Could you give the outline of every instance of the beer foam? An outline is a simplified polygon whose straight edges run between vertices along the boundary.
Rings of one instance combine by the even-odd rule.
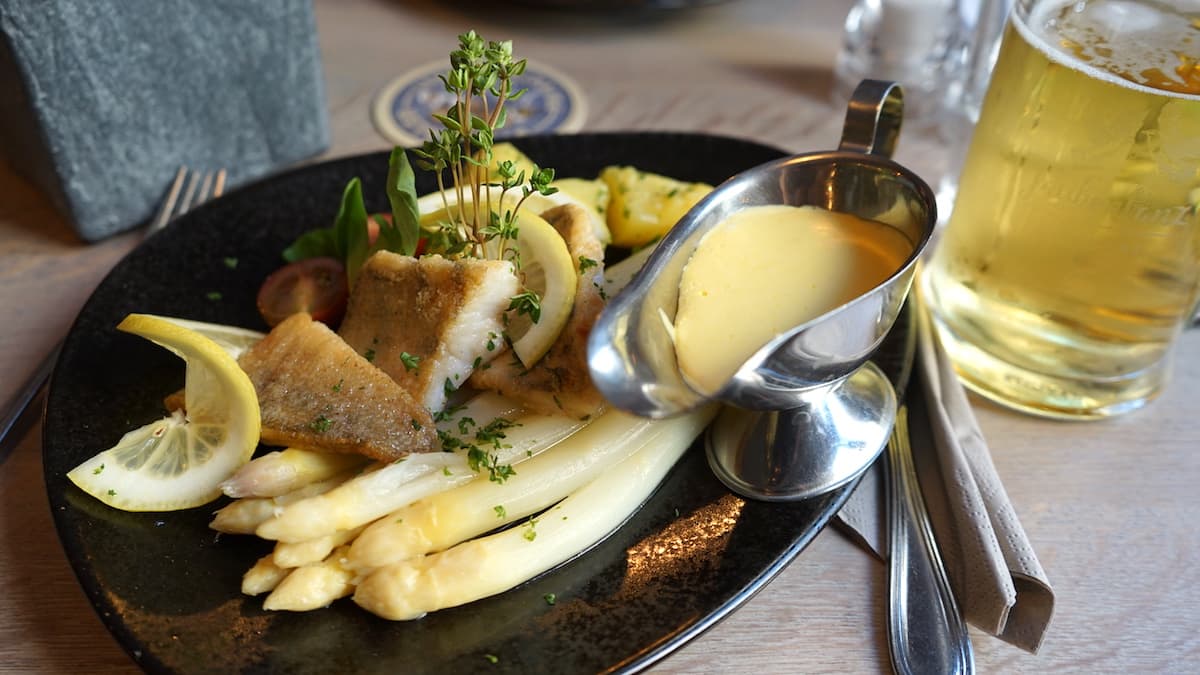
[[[1129,55],[1128,62],[1122,63],[1110,59],[1109,64],[1128,72],[1134,72],[1134,61],[1144,64],[1155,60],[1164,61],[1153,53],[1155,49],[1166,51],[1177,44],[1162,40],[1162,33],[1172,29],[1167,22],[1172,19],[1187,21],[1183,16],[1167,15],[1153,7],[1123,0],[1110,1],[1088,4],[1086,21],[1088,28],[1103,30],[1107,39],[1119,36],[1124,39],[1123,50],[1135,47],[1140,51]],[[1125,88],[1167,97],[1188,100],[1200,100],[1200,95],[1163,90],[1126,79],[1103,67],[1083,61],[1057,46],[1058,27],[1053,24],[1052,16],[1067,7],[1080,4],[1072,0],[1043,0],[1031,8],[1028,19],[1022,19],[1018,10],[1013,12],[1013,24],[1029,44],[1040,51],[1052,61],[1067,68],[1080,71],[1091,77]],[[1131,33],[1155,33],[1131,38]]]

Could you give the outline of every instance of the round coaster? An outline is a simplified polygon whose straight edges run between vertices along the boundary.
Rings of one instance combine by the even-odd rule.
[[[399,145],[414,146],[428,140],[430,127],[440,126],[432,116],[434,112],[443,114],[456,100],[438,77],[448,69],[446,62],[440,61],[419,67],[399,77],[381,89],[373,104],[372,117],[377,130],[390,141]],[[538,134],[575,132],[581,128],[586,115],[585,104],[579,87],[571,78],[544,64],[528,61],[525,72],[513,80],[515,88],[524,88],[528,91],[517,100],[508,102],[506,124],[495,134],[498,139]]]

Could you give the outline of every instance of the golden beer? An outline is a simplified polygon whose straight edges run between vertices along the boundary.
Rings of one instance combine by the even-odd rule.
[[[941,337],[966,385],[998,401],[1031,412],[1064,417],[1102,417],[1137,408],[1158,392],[1165,381],[1170,346],[1191,318],[1200,289],[1200,19],[1162,3],[1107,0],[1059,2],[1019,2],[1011,17],[960,180],[952,216],[923,278],[922,289]]]

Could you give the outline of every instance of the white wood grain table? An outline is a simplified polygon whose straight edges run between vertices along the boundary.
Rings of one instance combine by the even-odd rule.
[[[514,39],[519,54],[552,64],[578,81],[586,94],[586,130],[688,130],[739,136],[797,151],[835,147],[842,113],[829,99],[831,68],[848,2],[735,0],[696,10],[630,16],[539,11],[515,3],[321,0],[316,5],[334,143],[322,159],[388,148],[370,122],[369,107],[379,89],[409,68],[445,57],[458,33],[472,27],[491,39]],[[980,672],[1188,672],[1200,665],[1200,500],[1200,334],[1199,330],[1185,337],[1178,351],[1174,382],[1164,396],[1143,411],[1107,423],[1058,423],[1022,416],[973,399],[1004,484],[1057,592],[1057,613],[1041,653],[1034,656],[972,630]],[[737,612],[654,668],[659,672],[709,673],[888,672],[885,636],[886,570],[836,531],[827,530],[773,582]],[[54,534],[41,475],[41,427],[34,423],[0,465],[0,673],[136,673],[136,667],[104,629],[79,588]],[[79,243],[42,194],[0,164],[0,401],[8,398],[67,327],[91,289],[137,239],[127,234],[91,246]],[[949,144],[910,133],[902,137],[898,158],[928,176],[937,175]]]

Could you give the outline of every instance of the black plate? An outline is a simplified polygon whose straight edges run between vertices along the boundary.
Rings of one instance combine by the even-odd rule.
[[[347,179],[362,177],[370,210],[384,210],[387,154],[377,153],[307,167],[237,190],[190,213],[123,259],[90,297],[70,333],[51,384],[44,430],[44,463],[47,488],[60,538],[77,576],[104,623],[139,664],[152,672],[317,672],[586,672],[639,669],[655,662],[744,603],[803,549],[844,502],[849,487],[812,501],[790,504],[751,502],[734,496],[712,477],[697,443],[638,513],[593,550],[507,593],[410,622],[384,622],[345,599],[324,610],[298,614],[264,612],[260,600],[240,595],[240,577],[270,546],[252,537],[218,536],[206,527],[214,506],[167,514],[132,514],[109,509],[73,486],[64,475],[78,463],[114,443],[125,431],[162,416],[161,397],[182,385],[183,369],[176,357],[146,341],[113,329],[130,312],[168,315],[266,330],[254,307],[254,295],[262,279],[280,264],[280,251],[301,231],[331,223]],[[685,179],[717,183],[738,171],[783,155],[779,150],[739,140],[699,135],[622,133],[528,138],[516,142],[528,155],[564,176],[595,177],[604,166],[621,163]],[[422,193],[434,188],[423,174],[417,186]],[[552,607],[543,598],[550,592],[558,599]]]

